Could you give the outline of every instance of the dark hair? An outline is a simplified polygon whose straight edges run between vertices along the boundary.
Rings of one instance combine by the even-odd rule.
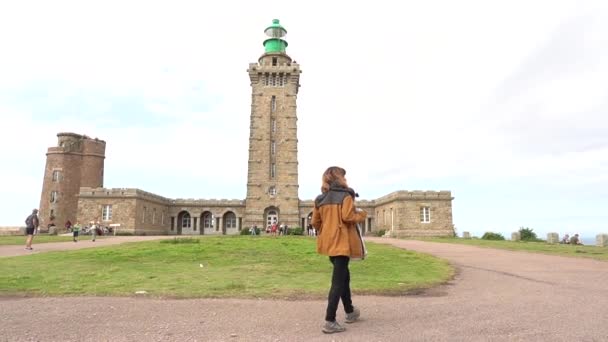
[[[323,174],[322,179],[322,185],[321,189],[322,193],[328,192],[332,183],[336,183],[341,186],[348,187],[345,178],[346,171],[342,167],[332,166],[327,169]]]

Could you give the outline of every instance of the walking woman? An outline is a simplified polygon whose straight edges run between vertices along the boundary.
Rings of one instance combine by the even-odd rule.
[[[346,329],[336,321],[336,312],[341,298],[346,314],[346,323],[353,323],[360,317],[360,310],[352,305],[350,285],[350,274],[348,265],[351,258],[364,258],[364,250],[363,243],[355,224],[364,221],[368,213],[355,207],[355,191],[348,187],[345,176],[346,172],[343,168],[334,166],[327,168],[322,177],[322,194],[315,199],[315,206],[313,210],[312,225],[318,230],[317,245],[317,253],[329,256],[330,261],[333,265],[332,282],[328,297],[328,302],[325,319],[325,323],[322,329],[323,333],[331,333],[342,332]]]

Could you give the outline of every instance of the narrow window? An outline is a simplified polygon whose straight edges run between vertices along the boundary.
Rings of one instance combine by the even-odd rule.
[[[52,181],[55,182],[59,182],[60,178],[60,171],[58,170],[54,170],[52,176]]]
[[[269,74],[265,74],[264,80],[264,84],[265,86],[269,86]]]
[[[276,192],[276,188],[275,186],[271,186],[269,189],[268,193],[270,194],[268,195],[275,196],[276,196],[277,190]]]
[[[230,212],[231,213],[227,213],[225,217],[225,227],[228,228],[236,228],[236,216],[234,213]]]
[[[420,210],[420,222],[423,223],[429,223],[430,221],[430,207],[421,207]]]
[[[275,155],[276,149],[276,145],[275,141],[272,141],[271,144],[271,155]]]
[[[105,221],[111,221],[112,219],[112,205],[104,205],[102,211],[102,220]]]
[[[274,134],[276,131],[276,119],[273,118],[271,121],[271,129]]]
[[[273,95],[271,98],[271,112],[275,112],[276,110],[276,96]]]
[[[153,208],[152,223],[153,224],[155,224],[155,218],[156,212],[156,208]]]
[[[186,212],[183,216],[182,221],[182,228],[190,228],[191,226],[191,218],[189,214],[187,213]]]
[[[143,209],[142,217],[142,221],[140,222],[145,223],[145,219],[147,210],[147,207],[144,206]]]
[[[273,57],[272,60],[272,66],[277,66],[278,59],[276,58],[278,57]]]
[[[276,171],[276,167],[275,163],[272,163],[271,166],[270,174],[271,178],[275,178]]]
[[[213,228],[213,216],[210,212],[206,212],[203,216],[203,228]]]
[[[50,202],[52,203],[56,203],[58,199],[58,192],[56,191],[52,191],[50,195]]]
[[[164,212],[165,211],[161,212],[161,225],[164,225]]]

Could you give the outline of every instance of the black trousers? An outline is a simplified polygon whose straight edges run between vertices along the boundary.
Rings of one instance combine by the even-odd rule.
[[[328,302],[325,320],[328,321],[335,321],[336,317],[336,313],[340,299],[341,299],[346,313],[350,313],[354,310],[352,305],[350,285],[350,274],[348,266],[350,258],[346,256],[330,256],[329,259],[333,265],[332,284],[328,296]]]

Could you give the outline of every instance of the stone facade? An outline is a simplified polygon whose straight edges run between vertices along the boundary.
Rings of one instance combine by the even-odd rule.
[[[373,216],[376,220],[376,229],[383,229],[388,232],[390,231],[391,236],[401,237],[422,236],[453,236],[454,230],[452,219],[452,208],[451,204],[453,198],[450,191],[397,191],[373,201]]]
[[[83,224],[98,220],[105,226],[120,225],[116,231],[142,235],[158,234],[183,235],[238,234],[241,229],[256,225],[262,229],[272,222],[283,223],[291,227],[306,227],[310,221],[314,204],[312,200],[299,200],[298,176],[297,101],[301,69],[284,51],[287,44],[279,35],[265,41],[266,52],[255,63],[249,64],[248,72],[251,84],[252,94],[246,200],[169,199],[137,189],[103,189],[103,162],[105,155],[105,142],[72,133],[59,133],[59,147],[49,148],[39,215],[48,217],[52,209],[58,225],[68,219]],[[369,234],[382,229],[394,236],[453,236],[452,211],[452,197],[449,191],[397,191],[375,200],[358,200],[357,205],[368,212],[368,217],[362,225],[364,232]],[[59,201],[49,206],[50,191],[59,190]],[[61,181],[55,182],[52,178],[55,170],[61,171]],[[283,49],[272,49],[283,45]],[[268,40],[273,42],[267,47]]]

